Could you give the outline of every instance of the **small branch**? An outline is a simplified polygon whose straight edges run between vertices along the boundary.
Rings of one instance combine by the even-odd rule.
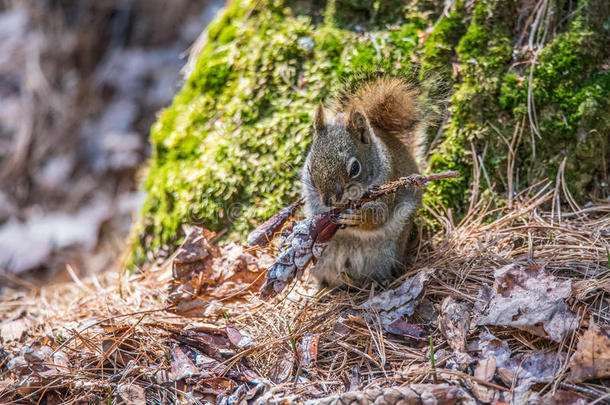
[[[263,247],[269,244],[287,221],[293,216],[297,209],[301,207],[304,203],[304,199],[300,198],[289,206],[284,208],[278,213],[274,215],[249,234],[247,241],[250,246],[256,246]]]

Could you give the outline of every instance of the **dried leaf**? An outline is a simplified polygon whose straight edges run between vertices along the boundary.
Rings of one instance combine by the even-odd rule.
[[[25,360],[31,363],[52,363],[53,349],[47,345],[41,346],[37,344],[33,344],[33,345],[25,347],[24,354]]]
[[[9,387],[15,383],[15,381],[11,378],[3,378],[0,382],[0,400],[3,399],[3,394],[7,392],[8,392]]]
[[[242,340],[242,336],[239,330],[240,329],[234,328],[236,327],[227,326],[226,329],[227,334],[230,341],[233,345],[238,346],[241,340]]]
[[[171,354],[170,367],[171,365],[171,372],[170,376],[174,381],[193,376],[199,374],[199,370],[197,368],[189,358],[178,345],[172,349]]]
[[[145,390],[140,386],[134,383],[124,383],[118,385],[117,390],[119,394],[124,401],[129,404],[138,405],[145,405],[146,401]]]
[[[28,328],[28,322],[24,319],[18,319],[16,320],[7,322],[3,322],[0,328],[0,338],[6,343],[15,340],[17,341],[20,340],[23,334]]]
[[[531,380],[534,382],[540,382],[553,377],[558,372],[563,360],[566,356],[562,353],[550,352],[539,350],[519,354],[515,356],[511,357],[511,352],[506,342],[497,338],[487,331],[481,333],[480,338],[477,344],[482,360],[493,358],[498,369],[502,368],[509,371],[505,375],[512,377],[508,379],[503,378],[503,381],[510,386],[514,378],[520,381]]]
[[[53,363],[58,373],[66,373],[70,371],[70,364],[68,356],[62,351],[60,350],[56,351],[53,355]]]
[[[511,355],[511,351],[505,341],[497,338],[487,330],[483,330],[479,336],[479,340],[471,347],[469,349],[482,352],[480,357],[484,359],[493,356],[496,360],[496,364],[506,364],[509,360]]]
[[[490,404],[497,404],[495,405],[503,404],[507,404],[497,400],[502,397],[501,392],[495,389],[476,382],[472,382],[472,391],[474,395],[477,399],[483,403]]]
[[[576,352],[572,356],[570,360],[570,372],[569,379],[572,381],[583,381],[589,379],[605,377],[610,375],[610,325],[599,325],[592,322],[590,326],[579,339]]]
[[[487,331],[482,331],[478,341],[469,348],[480,352],[480,358],[475,369],[475,376],[486,381],[490,381],[495,371],[505,385],[513,388],[513,403],[527,403],[530,388],[533,384],[554,380],[561,369],[566,356],[562,353],[540,351],[542,350],[521,353],[511,358],[511,352],[506,342],[496,337]],[[480,387],[477,397],[483,402],[489,392]]]
[[[471,356],[466,353],[466,336],[470,326],[470,321],[471,313],[467,305],[463,303],[458,303],[450,297],[446,297],[441,304],[441,314],[439,318],[439,325],[441,332],[454,352],[456,361],[460,369],[464,370],[472,360]]]
[[[585,405],[591,402],[586,399],[586,398],[579,394],[572,391],[560,390],[554,392],[549,392],[540,398],[536,392],[530,398],[531,403],[535,405]]]
[[[235,327],[231,326],[227,326],[225,329],[227,334],[227,336],[232,345],[241,348],[245,347],[249,347],[253,345],[252,340],[250,337],[244,335],[240,330]]]
[[[419,299],[425,283],[429,278],[433,270],[429,269],[422,269],[414,276],[405,280],[399,287],[389,290],[377,295],[363,303],[355,307],[356,309],[370,311],[379,313],[381,323],[384,328],[388,328],[391,324],[403,317],[408,317],[414,314],[414,309],[419,302]]]
[[[482,359],[478,361],[474,371],[474,377],[486,381],[491,381],[491,380],[495,374],[496,366],[496,360],[494,356],[489,356],[489,357]]]
[[[280,384],[288,380],[292,375],[293,366],[294,362],[294,357],[292,351],[284,350],[277,355],[277,357],[270,370],[270,380],[277,384]]]
[[[559,343],[564,335],[578,326],[579,316],[570,310],[565,301],[571,294],[571,280],[560,281],[537,266],[523,266],[516,264],[511,264],[496,270],[494,287],[492,291],[484,287],[480,292],[475,305],[475,324],[483,325],[512,326],[543,337],[548,337]]]
[[[386,326],[385,329],[389,332],[397,335],[401,335],[410,338],[418,340],[425,340],[428,338],[429,334],[425,332],[422,328],[415,324],[409,323],[403,318],[401,318]]]
[[[183,315],[200,316],[212,301],[221,299],[225,302],[230,299],[238,299],[250,291],[257,291],[265,280],[260,275],[272,262],[271,256],[258,252],[246,252],[243,247],[231,242],[219,247],[211,244],[210,240],[214,234],[200,227],[191,227],[185,240],[178,250],[175,258],[172,263],[172,270],[173,278],[169,288],[168,302],[173,306],[172,311]]]
[[[104,358],[109,360],[115,366],[118,364],[122,366],[126,365],[131,361],[135,359],[133,348],[138,346],[139,342],[133,336],[127,335],[132,332],[128,326],[119,327],[109,326],[103,328],[109,337],[105,339],[101,342],[101,347]]]
[[[318,349],[318,345],[320,336],[311,333],[307,333],[299,343],[297,346],[297,352],[301,366],[306,369],[314,365],[317,359]]]
[[[414,316],[423,324],[431,325],[435,328],[438,318],[438,314],[435,309],[433,303],[428,299],[425,296],[421,301],[416,307]]]
[[[547,382],[554,380],[559,372],[565,358],[564,353],[548,352],[538,350],[513,356],[506,364],[498,364],[498,373],[503,382],[508,386],[514,385],[514,391],[513,398],[514,402],[520,402],[519,399],[527,397],[530,387],[536,383]]]
[[[488,382],[492,380],[496,371],[496,357],[490,354],[488,357],[478,360],[477,364],[474,370],[474,377],[480,380]],[[472,382],[473,389],[471,390],[478,400],[484,403],[494,403],[499,399],[500,393],[496,390],[492,388],[476,382]]]
[[[199,382],[196,389],[199,392],[205,394],[212,394],[216,395],[227,394],[235,390],[235,382],[230,379],[226,378],[218,377],[213,378],[207,378]]]
[[[229,395],[223,394],[219,395],[216,399],[216,403],[225,404],[240,404],[243,399],[246,399],[248,392],[248,387],[244,384],[239,386]]]
[[[185,345],[196,349],[212,357],[219,358],[224,354],[234,354],[232,350],[231,343],[225,329],[199,326],[195,328],[185,330],[168,327],[162,329],[169,331],[173,339]]]
[[[181,280],[189,278],[200,269],[200,264],[209,258],[214,256],[217,252],[214,246],[209,243],[209,240],[214,237],[214,233],[199,227],[192,227],[188,229],[188,233],[182,244],[178,249],[172,264],[172,271],[174,280]]]

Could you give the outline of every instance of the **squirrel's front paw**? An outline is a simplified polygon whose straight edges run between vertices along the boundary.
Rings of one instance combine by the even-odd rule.
[[[362,209],[347,209],[339,214],[337,221],[338,224],[344,226],[359,226],[363,224],[365,220]]]

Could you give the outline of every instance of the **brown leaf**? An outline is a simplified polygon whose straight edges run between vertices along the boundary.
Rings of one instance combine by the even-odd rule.
[[[569,379],[576,382],[596,378],[610,376],[610,325],[598,325],[592,322],[590,326],[579,339],[576,352],[572,356],[570,360],[570,370]]]
[[[297,352],[301,366],[306,369],[314,365],[317,359],[318,349],[319,340],[320,336],[308,332],[301,340],[297,346]]]
[[[124,383],[118,385],[117,390],[119,394],[124,401],[129,404],[138,405],[145,405],[146,401],[145,390],[140,386],[134,383]]]
[[[564,353],[549,352],[538,350],[522,353],[511,357],[511,352],[506,342],[497,338],[485,330],[481,335],[478,345],[481,355],[481,359],[486,359],[493,358],[498,369],[502,368],[508,370],[506,376],[512,377],[509,379],[502,378],[505,383],[510,386],[514,377],[520,381],[531,380],[532,382],[541,382],[547,379],[554,377],[559,370],[565,357]]]
[[[579,319],[578,315],[571,311],[565,301],[571,294],[571,280],[560,281],[537,266],[523,266],[516,264],[511,264],[496,270],[493,290],[483,287],[475,304],[475,324],[482,325],[513,326],[539,336],[548,337],[559,343],[566,333],[577,328]]]
[[[198,270],[200,264],[217,253],[216,247],[210,244],[209,240],[214,237],[214,233],[199,227],[190,228],[186,237],[182,244],[178,249],[172,264],[172,271],[174,280],[180,280],[190,278],[192,274]]]
[[[398,335],[406,336],[406,337],[419,340],[425,340],[428,338],[429,334],[425,332],[422,328],[415,324],[409,323],[403,318],[401,318],[386,326],[385,329],[389,332]]]
[[[3,322],[0,328],[0,338],[6,343],[14,340],[16,341],[20,340],[23,334],[28,328],[28,324],[29,322],[24,319],[19,319],[7,322]]]
[[[7,392],[8,392],[9,387],[15,383],[15,382],[12,378],[8,377],[1,380],[0,381],[0,400],[4,399],[3,398],[3,394]]]
[[[200,227],[191,227],[187,236],[178,250],[175,258],[172,263],[172,270],[173,278],[169,288],[168,303],[174,306],[171,311],[185,315],[197,316],[202,314],[212,300],[220,300],[224,301],[243,298],[244,294],[258,290],[265,280],[262,274],[272,262],[272,258],[264,253],[254,252],[246,252],[243,247],[234,243],[229,243],[220,247],[209,243],[214,234]]]
[[[370,311],[379,313],[382,326],[386,328],[393,323],[403,317],[408,317],[413,315],[415,307],[419,303],[419,299],[425,283],[433,271],[430,269],[422,269],[414,276],[405,280],[399,287],[389,290],[377,295],[363,303],[355,307],[357,309]]]
[[[469,349],[481,352],[481,358],[487,358],[492,355],[496,360],[496,364],[504,364],[508,362],[511,355],[511,351],[506,342],[496,337],[487,330],[483,330],[479,336],[479,340],[474,343],[471,348],[469,344]]]
[[[59,374],[60,373],[64,374],[69,372],[70,370],[70,363],[68,357],[63,351],[59,350],[60,351],[56,351],[53,355],[53,363],[55,367]]]
[[[549,392],[540,398],[532,398],[531,404],[542,405],[585,405],[590,402],[586,398],[579,394],[572,391],[560,390],[554,392]]]
[[[171,370],[171,379],[175,381],[179,380],[199,374],[199,370],[197,368],[189,358],[183,351],[179,346],[175,346],[171,352],[171,358],[170,362]]]
[[[416,316],[419,322],[421,320],[421,324],[426,324],[430,325],[435,324],[432,326],[436,327],[436,323],[438,319],[438,315],[434,307],[434,304],[428,299],[425,296],[421,301],[416,307],[414,316]]]
[[[294,357],[292,352],[287,350],[279,352],[270,370],[270,380],[277,384],[280,384],[288,380],[292,375],[293,366],[294,362]]]
[[[469,347],[473,350],[480,351],[480,358],[475,369],[475,377],[488,381],[492,379],[495,371],[505,385],[513,388],[513,403],[527,403],[530,387],[534,384],[553,380],[561,370],[565,357],[565,353],[549,352],[539,350],[522,353],[511,357],[511,352],[506,342],[497,338],[487,331],[482,331],[479,340]],[[481,390],[477,395],[482,402],[487,393],[485,390]]]
[[[196,349],[213,357],[217,358],[221,357],[221,353],[228,353],[231,349],[231,344],[227,333],[225,329],[207,327],[203,326],[199,326],[191,329],[178,329],[170,327],[163,327],[163,329],[171,333],[171,337],[175,340],[183,344]]]
[[[474,371],[474,377],[488,382],[492,379],[495,374],[496,366],[496,359],[492,356],[487,357],[489,358],[482,359],[478,361]]]
[[[226,394],[232,392],[235,388],[235,382],[231,379],[219,377],[213,377],[204,379],[198,382],[196,390],[201,393],[206,394],[212,394],[217,395]]]
[[[135,359],[133,349],[134,348],[139,346],[139,341],[128,335],[131,330],[128,326],[117,327],[113,326],[103,326],[105,333],[108,337],[103,340],[101,344],[101,348],[105,359],[116,365],[118,364],[124,366],[130,361]]]
[[[474,377],[480,380],[488,382],[491,381],[495,374],[496,370],[496,358],[492,355],[489,356],[478,361],[474,371]],[[484,403],[491,403],[498,399],[499,393],[494,389],[476,382],[472,382],[473,388],[472,390],[477,399]]]
[[[496,404],[502,403],[497,400],[500,398],[501,394],[498,390],[495,389],[476,382],[472,382],[472,391],[476,398],[483,403],[489,404],[492,403]]]
[[[15,375],[20,376],[30,373],[29,365],[27,361],[25,360],[24,356],[16,356],[7,362],[6,366],[8,370],[15,374]]]
[[[231,344],[237,347],[243,347],[247,345],[249,340],[248,338],[244,337],[238,328],[231,326],[227,326],[225,329],[229,340]]]
[[[441,304],[441,314],[439,317],[439,325],[441,332],[446,339],[449,345],[454,351],[456,360],[461,370],[464,370],[473,359],[466,353],[466,336],[470,326],[470,321],[471,313],[467,305],[463,303],[458,303],[450,297],[446,297]]]
[[[514,402],[522,402],[515,399],[526,397],[531,386],[536,383],[547,382],[554,380],[561,369],[565,356],[563,353],[547,352],[540,350],[524,353],[513,357],[505,364],[499,365],[498,372],[502,380],[507,386],[511,386],[514,382]]]

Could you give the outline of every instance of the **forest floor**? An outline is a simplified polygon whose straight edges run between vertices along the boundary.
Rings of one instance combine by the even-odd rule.
[[[474,201],[468,215],[456,225],[450,213],[428,211],[444,225],[437,234],[421,232],[413,263],[404,275],[389,285],[320,290],[307,274],[269,302],[260,300],[257,293],[274,253],[233,244],[215,245],[215,235],[199,228],[191,228],[181,248],[163,264],[132,275],[116,271],[80,280],[73,271],[71,283],[22,291],[8,291],[0,306],[0,402],[35,403],[286,403],[355,404],[378,403],[510,403],[571,404],[602,403],[610,401],[610,252],[610,204],[596,204],[583,208],[576,205],[558,184],[540,184],[517,195],[511,208],[496,209],[484,201]]]

